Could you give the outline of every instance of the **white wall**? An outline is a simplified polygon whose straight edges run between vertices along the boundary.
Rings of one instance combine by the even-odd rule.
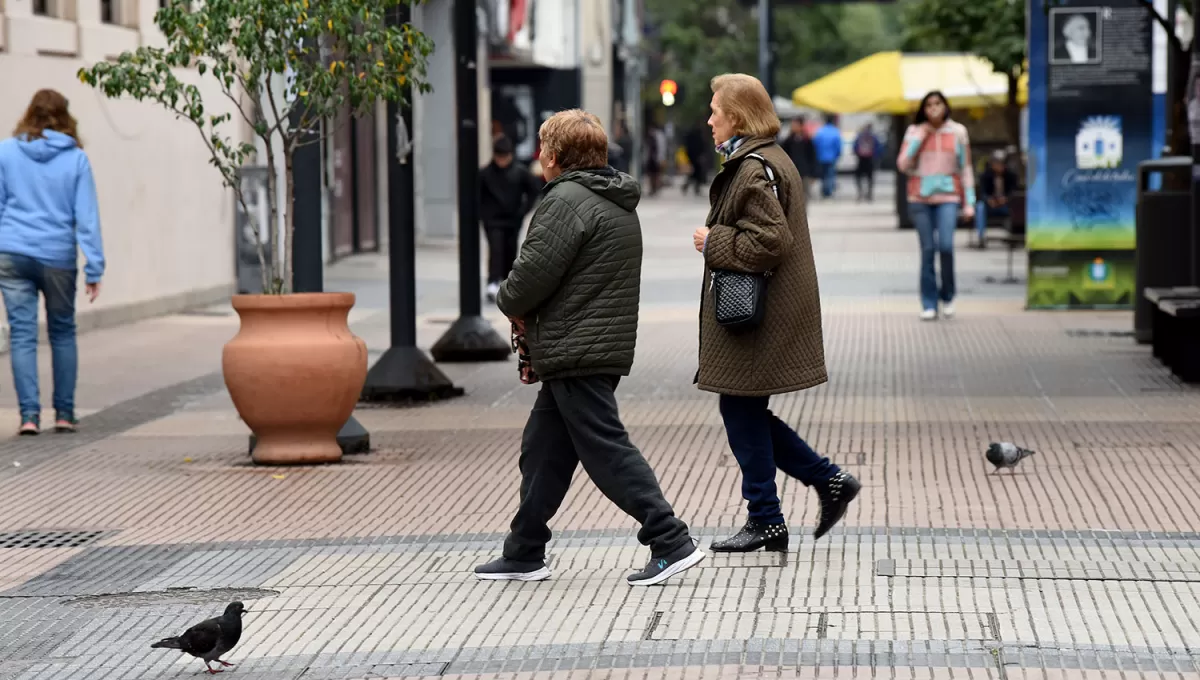
[[[4,0],[0,36],[0,78],[5,96],[0,99],[0,132],[12,129],[36,89],[50,87],[60,91],[68,98],[96,176],[107,265],[102,295],[94,306],[80,299],[81,326],[107,325],[217,299],[232,289],[234,270],[232,193],[223,187],[200,135],[190,122],[179,120],[153,104],[110,100],[78,81],[78,68],[140,45],[162,42],[152,20],[158,2],[151,0],[125,0],[119,21],[142,29],[100,24],[99,0],[59,1],[70,6],[78,20],[32,16],[31,0]],[[233,105],[201,79],[205,104],[213,114],[229,110]],[[195,72],[184,72],[183,78],[195,80]]]
[[[553,68],[568,69],[578,67],[580,62],[579,55],[580,13],[578,4],[592,0],[555,0],[534,2],[535,20],[535,33],[532,48],[532,59],[538,65]]]
[[[613,9],[612,0],[579,0],[579,34],[581,74],[582,83],[581,90],[582,107],[600,118],[606,131],[612,134],[613,102]]]
[[[418,236],[427,240],[452,240],[457,236],[457,139],[458,129],[455,99],[455,66],[453,36],[453,0],[430,0],[413,7],[413,23],[435,43],[435,49],[428,62],[427,78],[433,89],[416,97],[413,108],[415,176],[414,182],[416,227]]]

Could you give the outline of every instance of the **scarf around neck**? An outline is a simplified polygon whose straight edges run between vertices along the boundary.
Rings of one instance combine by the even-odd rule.
[[[717,145],[716,149],[726,160],[736,152],[745,138],[741,136],[735,136],[724,142]]]

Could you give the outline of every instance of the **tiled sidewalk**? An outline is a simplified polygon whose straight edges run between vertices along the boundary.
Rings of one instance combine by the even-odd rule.
[[[259,469],[247,464],[244,430],[223,394],[215,358],[237,321],[223,316],[185,322],[206,327],[184,382],[96,407],[79,439],[0,442],[0,678],[157,678],[195,675],[202,663],[147,646],[241,599],[252,609],[231,677],[276,680],[401,677],[546,678],[1200,678],[1200,492],[1200,392],[1178,384],[1127,336],[1129,314],[1024,313],[1018,291],[980,282],[1003,266],[1003,253],[960,251],[960,319],[928,325],[916,320],[915,236],[893,230],[885,205],[820,204],[811,208],[825,310],[830,384],[774,401],[776,411],[865,485],[841,528],[814,544],[815,498],[792,480],[781,484],[794,539],[788,555],[715,556],[661,588],[631,589],[623,577],[646,559],[632,525],[580,475],[555,524],[551,580],[540,584],[482,584],[470,577],[471,566],[497,553],[517,495],[516,448],[535,390],[517,384],[514,363],[445,367],[469,394],[458,400],[412,409],[361,408],[357,418],[371,430],[376,451],[331,468]],[[693,390],[699,263],[687,246],[705,207],[670,196],[645,204],[646,282],[637,367],[619,391],[624,417],[680,514],[706,544],[742,521],[738,471],[728,451],[713,397]],[[377,265],[358,260],[330,272],[331,282],[363,291],[355,328],[376,351],[386,343],[387,317],[378,312]],[[981,454],[989,440],[1014,440],[1039,452],[1014,474],[992,475]],[[428,347],[453,315],[430,282],[421,334]],[[133,381],[138,354],[130,352],[124,366]]]

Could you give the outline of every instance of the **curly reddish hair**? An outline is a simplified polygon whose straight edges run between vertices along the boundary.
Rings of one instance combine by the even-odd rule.
[[[65,96],[53,89],[43,89],[36,92],[14,131],[14,136],[32,139],[43,138],[45,129],[53,130],[74,138],[79,147],[83,146],[78,133],[78,125],[76,119],[70,114],[68,102]]]

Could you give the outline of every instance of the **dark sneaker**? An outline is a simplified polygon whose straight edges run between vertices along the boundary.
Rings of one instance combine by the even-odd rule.
[[[657,558],[653,557],[642,571],[630,575],[627,579],[631,586],[644,586],[657,585],[699,563],[707,556],[697,547],[697,540],[693,539],[667,556]]]
[[[479,580],[486,580],[541,581],[550,577],[551,573],[544,561],[528,562],[516,561],[501,557],[488,563],[477,566],[473,571]]]
[[[78,421],[72,413],[58,413],[56,416],[54,431],[60,433],[73,433],[78,431]]]
[[[35,436],[40,434],[40,417],[36,415],[26,415],[22,416],[21,423],[19,430],[19,434],[23,436]]]
[[[817,485],[816,490],[818,494],[820,503],[820,512],[818,525],[814,533],[814,539],[818,539],[826,534],[845,516],[850,502],[854,500],[861,488],[861,484],[858,480],[848,473],[841,471],[823,485]]]

